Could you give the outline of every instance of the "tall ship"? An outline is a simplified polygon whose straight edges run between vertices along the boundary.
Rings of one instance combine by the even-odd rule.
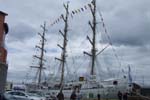
[[[128,92],[129,87],[127,75],[122,75],[121,77],[117,78],[111,78],[100,80],[99,79],[100,76],[98,76],[100,72],[101,71],[97,72],[96,69],[96,61],[98,60],[98,56],[106,50],[112,43],[105,45],[105,46],[102,50],[98,50],[97,47],[97,30],[96,32],[97,26],[97,15],[96,17],[97,9],[96,0],[92,0],[91,4],[87,6],[89,6],[92,16],[92,21],[89,21],[89,25],[92,31],[92,36],[87,36],[87,39],[91,45],[91,47],[90,52],[83,51],[83,54],[87,56],[90,60],[90,71],[88,77],[79,77],[78,80],[72,81],[66,81],[64,77],[66,77],[64,74],[67,61],[66,57],[67,58],[68,57],[67,52],[67,45],[69,40],[68,37],[68,31],[69,27],[68,22],[70,13],[69,10],[69,3],[68,3],[65,5],[64,6],[66,13],[65,15],[61,15],[61,17],[63,20],[65,24],[64,30],[63,31],[59,30],[59,31],[63,38],[63,43],[62,45],[58,44],[57,46],[62,50],[61,57],[59,58],[54,58],[59,61],[60,61],[60,63],[61,69],[60,67],[61,73],[60,80],[53,84],[55,82],[48,81],[49,87],[47,92],[54,95],[55,93],[55,97],[61,90],[63,92],[66,99],[69,99],[72,92],[73,91],[75,91],[81,94],[83,99],[97,98],[98,94],[99,96],[100,94],[101,98],[117,98],[117,95],[118,91],[124,92]],[[103,26],[105,25],[103,21],[102,15],[100,12],[101,22]],[[106,28],[105,31],[106,32],[107,32]]]
[[[103,76],[99,75],[103,72],[98,70],[97,71],[96,67],[100,67],[100,64],[95,65],[98,61],[100,63],[99,59],[98,55],[99,57],[110,45],[111,47],[113,43],[105,44],[101,50],[98,50],[97,43],[97,39],[98,35],[97,28],[98,21],[97,20],[97,13],[98,13],[97,9],[96,0],[92,0],[92,1],[88,6],[90,10],[92,18],[92,20],[88,22],[91,32],[92,33],[85,36],[89,45],[90,43],[90,50],[84,51],[82,51],[83,53],[88,59],[90,70],[86,76],[81,76],[73,74],[75,76],[71,76],[68,78],[66,78],[65,72],[67,65],[67,59],[68,55],[67,50],[68,42],[70,42],[68,35],[69,33],[69,19],[72,14],[76,13],[81,10],[82,11],[87,8],[86,6],[77,11],[74,11],[70,12],[69,9],[69,2],[66,3],[68,4],[64,4],[65,12],[65,14],[63,14],[59,17],[63,20],[64,24],[64,28],[63,30],[59,30],[59,32],[62,37],[62,44],[57,44],[61,51],[61,53],[60,57],[56,57],[55,59],[59,62],[60,66],[59,71],[60,69],[60,73],[55,73],[60,75],[59,78],[55,77],[51,74],[50,73],[47,79],[48,80],[43,81],[42,78],[42,71],[45,69],[44,64],[45,61],[44,56],[45,51],[44,47],[46,39],[45,40],[46,24],[42,25],[43,32],[39,34],[41,38],[41,45],[35,47],[37,48],[41,51],[39,56],[34,55],[36,56],[33,57],[39,60],[39,64],[35,66],[31,66],[31,68],[37,69],[36,77],[35,82],[32,83],[34,84],[27,84],[28,90],[29,91],[41,91],[45,93],[56,97],[59,92],[63,92],[65,99],[69,99],[71,95],[71,94],[74,90],[76,93],[80,93],[82,99],[95,99],[99,95],[103,98],[117,98],[117,95],[118,91],[124,92],[124,93],[129,91],[129,78],[125,75],[121,75],[120,77],[114,78],[103,78]],[[99,13],[101,20],[100,24],[101,23],[104,29],[104,31],[107,35],[107,31],[102,17],[102,15],[99,11]],[[84,63],[87,60],[83,60]]]

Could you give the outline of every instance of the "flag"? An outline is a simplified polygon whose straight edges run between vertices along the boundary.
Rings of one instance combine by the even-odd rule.
[[[82,11],[84,11],[84,8],[81,8]]]
[[[84,8],[87,9],[87,6],[85,4]]]
[[[80,9],[78,9],[78,12],[80,12]]]
[[[75,14],[74,10],[73,12],[72,10],[72,14]]]
[[[57,19],[56,22],[57,24]]]
[[[62,13],[61,16],[62,19],[64,17]]]
[[[88,5],[91,9],[91,4],[89,4]]]
[[[103,27],[105,27],[105,24],[103,22]]]
[[[75,13],[78,13],[77,9],[76,11],[75,9]]]
[[[58,17],[61,19],[62,17],[63,16]]]
[[[94,0],[92,0],[91,3],[92,4],[94,5]]]

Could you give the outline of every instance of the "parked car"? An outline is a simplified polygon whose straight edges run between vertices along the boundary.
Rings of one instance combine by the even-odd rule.
[[[46,100],[46,98],[39,95],[35,93],[27,93],[28,97],[29,95],[30,100]]]
[[[18,98],[12,95],[5,93],[4,94],[0,94],[0,100],[30,100],[26,98]]]
[[[45,100],[45,98],[37,94],[33,93],[28,93],[20,91],[10,91],[5,93],[8,95],[10,95],[14,98],[18,98],[16,99],[14,100]]]
[[[25,92],[17,91],[9,91],[5,93],[5,97],[6,96],[8,100],[13,100],[11,99],[16,100],[33,100],[35,99],[30,99],[30,98]]]
[[[36,91],[28,91],[29,95],[31,95],[36,96],[40,98],[40,100],[46,100],[45,93],[44,92],[39,90],[34,90]]]

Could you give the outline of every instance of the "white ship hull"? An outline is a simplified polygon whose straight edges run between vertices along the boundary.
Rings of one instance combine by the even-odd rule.
[[[85,87],[83,86],[87,84],[83,84],[83,85],[80,90],[80,94],[83,100],[84,99],[92,99],[97,98],[97,95],[100,94],[101,96],[101,98],[109,98],[113,99],[114,97],[114,99],[118,97],[117,96],[118,91],[121,91],[123,93],[127,92],[128,88],[128,84],[127,79],[121,79],[117,81],[119,82],[117,83],[119,84],[115,85],[113,83],[113,80],[107,81],[107,82],[106,84],[106,80],[104,83],[105,85],[98,87],[89,87],[91,88],[87,87]],[[63,91],[65,98],[65,99],[69,99],[71,94],[73,90],[71,89],[64,89]],[[46,92],[49,92],[51,94],[55,94],[55,96],[58,94],[59,90],[57,89],[51,89]],[[107,84],[108,83],[112,83],[113,84]]]

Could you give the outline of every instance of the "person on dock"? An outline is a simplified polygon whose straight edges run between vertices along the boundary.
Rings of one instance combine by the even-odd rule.
[[[64,100],[64,95],[62,91],[62,90],[58,93],[57,98],[59,100]]]
[[[118,92],[118,99],[121,100],[122,100],[122,94],[119,90]]]
[[[77,92],[77,100],[81,100],[82,98],[82,96],[79,89]]]
[[[97,95],[98,100],[101,100],[101,96],[102,95],[98,94]]]
[[[127,95],[126,91],[123,95],[123,100],[127,100],[128,93]]]
[[[53,99],[51,100],[57,100],[57,98],[54,92],[53,92],[51,96],[49,96]]]
[[[77,97],[76,92],[75,90],[74,90],[71,95],[70,98],[70,100],[76,100]]]

